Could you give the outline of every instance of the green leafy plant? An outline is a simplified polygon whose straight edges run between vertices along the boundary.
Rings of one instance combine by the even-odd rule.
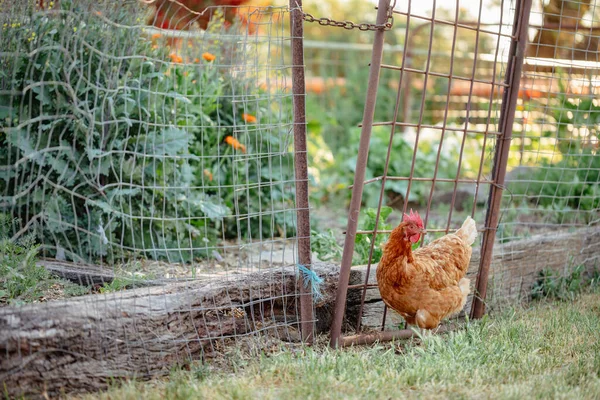
[[[551,109],[551,115],[555,121],[558,132],[558,136],[561,140],[556,144],[562,153],[567,155],[575,151],[581,150],[582,144],[582,139],[572,140],[575,133],[579,134],[579,138],[586,136],[600,138],[600,105],[593,94],[576,97],[572,95],[564,83],[569,81],[567,74],[563,73],[565,79],[558,79],[558,93],[555,100],[556,104]]]
[[[346,188],[353,183],[360,138],[360,128],[351,128],[349,133],[346,145],[339,148],[335,157],[336,162],[323,165],[321,169],[315,166],[314,170],[320,170],[319,190],[312,197],[319,201],[334,198],[335,193],[341,191],[344,197],[342,201],[349,201],[351,191]],[[365,179],[370,179],[384,175],[386,158],[390,132],[388,127],[375,126],[372,131],[369,155]],[[392,138],[392,151],[394,155],[391,159],[388,170],[388,176],[410,176],[413,153],[413,146],[406,141],[399,133]],[[413,173],[414,177],[424,177],[433,176],[438,151],[437,142],[421,139]],[[457,149],[448,147],[440,155],[437,178],[456,178],[457,165],[455,161],[458,157]],[[424,204],[427,200],[432,184],[417,181],[412,184],[408,197],[409,201]],[[387,180],[386,185],[386,195],[391,199],[404,198],[408,190],[408,180]],[[373,183],[365,185],[363,193],[363,203],[365,207],[372,208],[377,207],[380,193],[380,184]],[[444,185],[438,183],[437,190]]]
[[[157,277],[155,273],[144,269],[144,263],[139,260],[130,260],[129,262],[114,268],[114,277],[110,282],[106,282],[98,288],[100,293],[108,293],[147,286],[153,284],[149,281]]]
[[[564,215],[574,210],[581,211],[590,211],[600,209],[600,155],[590,149],[583,149],[579,152],[566,155],[558,162],[553,163],[543,160],[540,166],[524,171],[513,178],[513,182],[509,183],[509,188],[513,194],[524,198],[542,207],[556,212],[557,223],[562,223]]]
[[[284,107],[266,103],[267,96],[256,96],[264,100],[243,99],[238,93],[245,93],[249,90],[238,87],[245,82],[227,81],[221,79],[223,94],[218,100],[216,109],[208,116],[214,123],[194,131],[195,138],[190,151],[199,158],[195,169],[203,173],[196,173],[196,185],[205,188],[205,192],[214,198],[218,197],[223,205],[230,211],[222,220],[222,229],[227,238],[237,238],[240,234],[245,237],[269,237],[291,235],[295,232],[295,215],[293,211],[295,187],[293,183],[293,156],[290,150],[290,133],[284,126],[268,123],[266,128],[257,124],[261,121],[288,120],[285,114],[290,112]]]
[[[355,240],[355,252],[357,256],[353,261],[354,265],[368,264],[373,234],[357,234]],[[374,231],[377,219],[377,209],[368,208],[361,211],[361,215],[359,221],[359,230],[367,230]],[[387,241],[389,234],[378,233],[375,240],[371,262],[376,264],[380,260],[383,252],[382,245]],[[392,228],[391,224],[385,222],[393,210],[389,207],[382,207],[380,212],[378,230],[388,230]]]
[[[23,299],[33,299],[41,296],[41,287],[40,283],[46,281],[50,278],[50,274],[42,267],[38,267],[36,264],[39,246],[35,245],[34,237],[29,236],[25,237],[18,241],[12,241],[9,236],[9,230],[14,221],[6,215],[0,213],[0,302],[8,302],[23,301]]]
[[[328,229],[323,231],[311,230],[311,250],[317,253],[320,260],[325,261],[341,259],[343,248],[338,244],[336,239],[332,230]]]
[[[19,222],[6,215],[0,213],[0,304],[8,304],[17,305],[40,300],[47,294],[50,289],[62,290],[62,296],[69,297],[88,293],[89,289],[85,287],[55,277],[43,267],[37,265],[39,245],[35,244],[35,238],[30,235],[17,240],[12,240],[9,235],[13,224]]]
[[[509,184],[509,188],[514,194],[522,197],[542,209],[551,211],[552,222],[559,224],[576,219],[582,220],[587,223],[596,218],[597,211],[600,207],[600,155],[596,144],[600,137],[600,107],[595,96],[583,94],[573,94],[565,83],[569,81],[567,74],[563,73],[565,79],[558,79],[558,94],[551,99],[549,103],[532,99],[527,106],[530,111],[540,113],[539,121],[542,125],[551,126],[556,129],[544,131],[539,137],[528,137],[528,144],[519,144],[523,149],[514,148],[513,151],[525,151],[539,153],[535,166],[517,173]],[[552,155],[552,159],[544,158],[542,150]]]
[[[126,278],[119,277],[115,278],[109,283],[104,284],[99,290],[100,293],[110,293],[124,290],[129,289],[135,287],[136,280],[131,278]]]

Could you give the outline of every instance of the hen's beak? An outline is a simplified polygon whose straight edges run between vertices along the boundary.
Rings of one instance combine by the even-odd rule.
[[[426,229],[421,229],[419,232],[423,234],[427,232]]]

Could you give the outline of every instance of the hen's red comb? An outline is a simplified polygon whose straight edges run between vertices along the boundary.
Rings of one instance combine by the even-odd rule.
[[[409,221],[415,223],[419,228],[423,228],[423,222],[421,218],[418,213],[419,212],[413,212],[412,208],[409,214],[404,213],[404,217],[403,220],[405,221]]]

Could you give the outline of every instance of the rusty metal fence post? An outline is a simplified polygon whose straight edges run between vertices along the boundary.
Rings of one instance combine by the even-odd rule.
[[[384,38],[384,29],[375,30],[372,56],[370,66],[369,77],[362,124],[358,155],[350,205],[339,280],[336,296],[335,312],[331,330],[330,346],[337,347],[341,332],[346,303],[348,283],[350,276],[356,234],[364,185],[366,166],[368,158],[368,152],[374,115],[377,91],[382,61]],[[385,24],[388,18],[388,11],[390,4],[390,0],[379,0],[376,24],[381,25]]]
[[[310,271],[311,265],[310,222],[309,205],[306,130],[305,97],[305,79],[303,41],[303,21],[302,0],[289,0],[290,12],[290,23],[292,62],[293,119],[296,195],[297,221],[298,255],[298,263]],[[314,337],[314,316],[312,291],[304,285],[301,272],[299,281],[300,291],[300,305],[301,331],[302,337],[305,342],[311,343]]]
[[[509,50],[509,58],[505,81],[507,89],[504,91],[499,122],[501,135],[498,137],[495,152],[492,176],[492,184],[489,196],[481,252],[480,264],[476,284],[476,290],[471,312],[471,318],[481,318],[485,312],[485,301],[491,260],[500,214],[500,208],[512,135],[513,126],[519,91],[523,63],[525,54],[532,0],[517,0],[512,38]]]

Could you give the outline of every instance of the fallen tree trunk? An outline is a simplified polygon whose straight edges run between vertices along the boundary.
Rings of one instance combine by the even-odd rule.
[[[112,282],[115,277],[114,272],[110,269],[96,265],[76,263],[47,259],[42,259],[37,262],[37,265],[43,267],[50,272],[62,278],[83,286],[90,286],[107,284]]]
[[[199,359],[214,350],[216,341],[257,331],[274,334],[285,340],[297,340],[297,315],[298,283],[294,266],[241,275],[233,274],[203,281],[176,283],[106,294],[91,295],[59,301],[0,309],[0,353],[3,357],[0,363],[0,379],[10,396],[35,396],[45,391],[52,397],[61,391],[70,392],[92,391],[106,388],[109,380],[133,377],[144,378],[168,373],[172,366]],[[318,330],[328,329],[339,269],[334,265],[318,264],[314,270],[325,279],[321,289],[324,297],[317,305]]]
[[[600,224],[592,227],[569,232],[551,232],[526,239],[513,241],[495,246],[491,266],[491,274],[488,284],[487,300],[488,308],[530,300],[534,283],[540,279],[540,272],[544,269],[549,269],[564,274],[570,272],[577,266],[582,265],[588,274],[600,268]],[[472,268],[469,273],[477,273]]]

